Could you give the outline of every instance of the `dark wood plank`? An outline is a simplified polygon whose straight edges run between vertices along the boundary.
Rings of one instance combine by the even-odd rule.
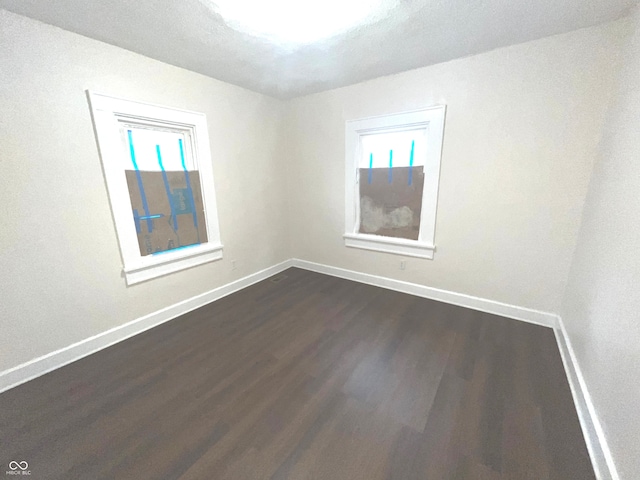
[[[590,479],[594,476],[552,330],[303,270],[288,269],[279,282],[264,281],[0,395],[0,463],[5,470],[10,461],[28,460],[33,479],[296,479],[364,480],[473,479]]]

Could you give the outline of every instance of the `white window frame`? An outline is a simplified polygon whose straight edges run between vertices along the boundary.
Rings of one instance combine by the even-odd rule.
[[[345,139],[346,172],[345,191],[346,202],[344,243],[346,247],[350,247],[421,258],[433,259],[435,250],[435,229],[445,113],[446,107],[442,104],[425,109],[353,120],[346,122]],[[419,238],[414,240],[359,233],[360,216],[359,181],[358,171],[361,154],[360,136],[368,134],[407,130],[418,128],[426,128],[426,158],[424,158],[424,183]]]
[[[205,114],[127,100],[94,92],[87,91],[104,175],[120,248],[124,274],[128,286],[222,258],[223,246],[221,242],[207,123]],[[132,122],[150,126],[167,127],[188,132],[194,161],[200,175],[208,242],[193,246],[143,256],[140,252],[125,173],[123,167],[129,154],[122,141],[120,130],[121,122]]]

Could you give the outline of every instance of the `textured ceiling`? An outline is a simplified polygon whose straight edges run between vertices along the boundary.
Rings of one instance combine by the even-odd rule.
[[[296,48],[284,47],[233,29],[225,23],[209,0],[0,0],[0,7],[96,39],[178,66],[278,98],[290,98],[355,83],[369,79],[576,29],[619,18],[636,0],[384,0],[386,13],[328,40]]]

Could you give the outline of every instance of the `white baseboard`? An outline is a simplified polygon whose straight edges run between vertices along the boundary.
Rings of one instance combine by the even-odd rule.
[[[599,480],[620,480],[617,472],[600,423],[598,419],[575,355],[561,318],[556,314],[510,305],[495,301],[411,283],[296,259],[292,259],[292,266],[316,272],[435,300],[497,315],[553,328],[587,446],[596,475]]]
[[[291,259],[270,267],[204,293],[175,304],[127,323],[27,362],[7,370],[0,372],[0,393],[14,387],[108,347],[186,313],[203,306],[272,276],[292,266]]]
[[[535,324],[553,328],[561,355],[585,439],[597,478],[601,480],[620,480],[601,426],[569,338],[561,318],[554,314],[426,286],[297,259],[290,259],[281,263],[127,323],[4,371],[0,373],[0,393],[122,341],[272,276],[291,267],[295,267],[426,298]]]
[[[598,418],[583,375],[569,337],[562,320],[559,316],[557,322],[558,326],[555,330],[556,339],[562,358],[583,433],[595,472],[598,480],[620,480],[601,424]]]
[[[320,264],[298,259],[292,259],[292,266],[307,270],[384,288],[467,308],[535,324],[553,328],[557,326],[557,315],[550,313],[503,303],[491,300],[403,281],[388,278]]]

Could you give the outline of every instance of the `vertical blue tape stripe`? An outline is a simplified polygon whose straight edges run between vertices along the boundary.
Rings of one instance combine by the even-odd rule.
[[[173,219],[174,231],[178,231],[177,218],[174,208],[173,200],[169,184],[166,172],[163,166],[160,147],[159,145],[156,145],[156,151],[159,165],[161,169],[164,183],[167,196],[170,206],[172,219]]]
[[[133,209],[134,221],[136,229],[137,234],[141,233],[140,217],[137,209]]]
[[[148,217],[150,215],[146,197],[140,172],[137,165],[134,146],[132,136],[132,130],[127,130],[130,150],[130,154],[133,165],[136,173],[137,181],[142,201],[143,208],[146,216]],[[147,218],[147,223],[148,231],[150,234],[153,230],[153,223],[151,219]]]
[[[178,139],[182,166],[184,171],[186,183],[189,194],[192,212],[194,226],[196,230],[198,243],[200,243],[199,231],[198,227],[197,214],[195,207],[195,203],[192,189],[190,181],[189,173],[186,166],[182,139]]]
[[[373,159],[373,155],[374,154],[370,153],[370,157],[368,175],[368,183],[371,184],[372,182],[372,169]]]
[[[416,141],[412,140],[410,158],[409,164],[408,183],[409,186],[412,185],[412,172],[414,157],[414,150],[415,142]]]
[[[392,183],[393,176],[392,172],[393,164],[393,150],[390,150],[389,165],[388,182],[391,183]]]

